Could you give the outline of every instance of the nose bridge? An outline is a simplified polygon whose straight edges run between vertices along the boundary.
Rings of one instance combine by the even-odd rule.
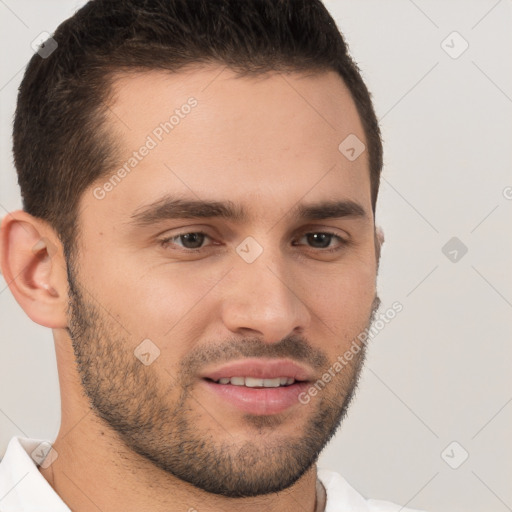
[[[287,267],[286,256],[277,244],[271,246],[270,242],[263,244],[258,243],[254,238],[249,237],[237,247],[233,269],[230,273],[230,284],[223,305],[223,322],[233,332],[252,330],[266,342],[278,342],[295,331],[306,328],[310,320],[308,310],[293,281],[293,276]]]

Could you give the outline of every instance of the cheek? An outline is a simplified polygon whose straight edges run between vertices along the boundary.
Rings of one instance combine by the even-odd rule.
[[[120,321],[133,336],[154,338],[164,344],[181,334],[194,339],[193,331],[200,328],[200,324],[204,324],[206,316],[203,305],[208,302],[203,299],[209,295],[226,270],[211,268],[203,272],[199,265],[170,264],[151,267],[141,262],[136,264],[133,260],[118,258],[115,265],[110,267],[106,266],[101,271],[103,282],[96,277],[94,285],[101,295],[104,307]],[[138,265],[138,272],[134,270]]]
[[[376,282],[375,264],[370,260],[357,266],[340,266],[328,274],[321,277],[312,273],[302,280],[302,296],[308,298],[305,302],[317,319],[317,328],[325,332],[326,337],[337,339],[336,350],[342,349],[367,327],[376,291]]]

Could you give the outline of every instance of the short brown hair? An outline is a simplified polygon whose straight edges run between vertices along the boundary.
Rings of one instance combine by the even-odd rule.
[[[111,90],[111,79],[118,71],[161,69],[176,72],[188,64],[222,63],[241,75],[256,75],[271,71],[336,71],[342,77],[354,100],[365,131],[370,165],[372,208],[375,213],[382,163],[382,141],[370,94],[340,32],[321,0],[92,0],[57,28],[53,36],[58,46],[49,56],[35,53],[28,65],[19,90],[13,133],[13,152],[25,211],[48,222],[55,230],[63,243],[66,256],[72,253],[78,232],[77,208],[82,192],[99,178],[109,173],[116,162],[116,143],[105,127],[106,101]]]

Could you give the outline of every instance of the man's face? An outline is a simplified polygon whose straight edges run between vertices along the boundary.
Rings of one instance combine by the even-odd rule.
[[[290,486],[313,465],[347,410],[364,358],[364,347],[337,372],[331,367],[369,325],[378,300],[375,289],[376,257],[367,150],[353,161],[337,148],[352,133],[364,142],[364,132],[349,92],[335,72],[306,77],[293,74],[240,79],[227,69],[211,67],[175,74],[159,72],[131,75],[116,82],[107,122],[120,144],[120,166],[88,189],[81,198],[79,252],[70,269],[70,333],[83,385],[96,411],[127,446],[162,469],[206,491],[231,496],[252,496],[278,491]],[[165,202],[169,200],[224,202],[246,217],[218,216],[219,207],[198,218]],[[324,211],[304,217],[299,214],[308,206],[341,201],[355,202],[367,214],[337,215]],[[332,379],[307,401],[298,399],[331,368]]]

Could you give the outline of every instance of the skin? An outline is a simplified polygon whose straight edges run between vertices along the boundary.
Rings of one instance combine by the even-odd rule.
[[[53,330],[58,365],[62,407],[61,429],[53,446],[59,457],[41,473],[72,510],[174,511],[195,509],[201,511],[314,511],[317,499],[316,486],[316,457],[342,420],[355,388],[364,357],[364,349],[307,405],[298,403],[279,414],[248,415],[215,396],[204,387],[199,375],[215,361],[277,355],[302,363],[317,380],[370,324],[377,303],[376,280],[382,235],[376,232],[372,211],[367,151],[351,162],[337,148],[350,133],[367,143],[354,103],[340,77],[333,72],[310,75],[272,73],[255,78],[237,78],[231,70],[213,65],[172,74],[154,71],[120,77],[115,83],[107,123],[119,142],[120,167],[163,120],[193,96],[199,104],[101,200],[92,192],[109,178],[100,179],[83,193],[79,206],[79,250],[68,271],[60,241],[51,226],[21,210],[10,213],[2,221],[1,269],[16,299],[32,320]],[[170,193],[190,199],[232,201],[248,210],[248,220],[239,223],[224,219],[165,219],[142,227],[129,224],[134,211]],[[344,199],[360,203],[368,216],[303,221],[289,214],[295,204]],[[200,253],[188,253],[183,238],[162,245],[163,238],[202,231],[207,234]],[[303,234],[328,231],[351,241],[344,247],[333,237],[328,248],[341,247],[331,254]],[[250,235],[264,250],[253,263],[247,262],[234,250]],[[161,353],[146,367],[133,354],[137,346],[148,337]],[[183,477],[188,467],[193,476]]]

